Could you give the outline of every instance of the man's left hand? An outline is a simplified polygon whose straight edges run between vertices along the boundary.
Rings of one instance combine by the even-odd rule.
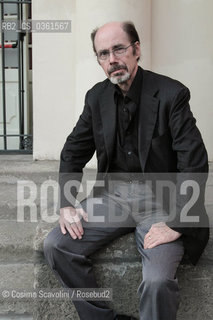
[[[177,240],[182,234],[178,232],[177,232],[170,228],[163,222],[161,222],[153,224],[149,231],[145,236],[144,241],[144,249],[150,249],[155,247],[161,244],[168,243]]]

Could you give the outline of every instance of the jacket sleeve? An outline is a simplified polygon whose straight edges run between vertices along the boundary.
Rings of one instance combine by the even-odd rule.
[[[88,92],[85,98],[85,104],[84,109],[76,125],[71,133],[67,138],[63,148],[61,152],[60,161],[59,175],[60,195],[60,207],[70,206],[70,205],[74,206],[74,200],[67,201],[67,196],[70,192],[69,191],[71,190],[72,195],[72,199],[75,199],[78,192],[78,187],[81,181],[83,173],[83,169],[87,163],[92,157],[95,151],[95,146],[93,134],[92,118],[91,111],[90,107],[88,103]],[[69,185],[74,186],[69,188],[70,190],[63,190],[65,186]]]
[[[206,227],[208,223],[207,220],[207,216],[205,212],[204,203],[205,186],[208,174],[208,159],[206,150],[200,133],[196,125],[196,121],[190,109],[189,103],[190,97],[190,92],[186,87],[182,87],[173,100],[169,117],[169,125],[172,137],[172,147],[177,156],[177,167],[178,171],[176,177],[176,194],[174,206],[174,214],[173,219],[166,224],[176,231],[186,235],[196,235],[196,229],[202,227]],[[197,200],[193,203],[193,199]]]

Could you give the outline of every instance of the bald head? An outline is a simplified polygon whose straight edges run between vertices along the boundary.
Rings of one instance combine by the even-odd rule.
[[[105,24],[98,29],[97,30],[94,40],[94,45],[96,49],[96,42],[102,40],[107,41],[108,38],[113,36],[114,33],[123,34],[125,33],[122,27],[122,23],[120,22],[111,22]],[[125,35],[128,39],[128,35],[126,34]]]
[[[96,47],[95,44],[96,36],[99,36],[99,38],[102,33],[102,36],[105,32],[106,31],[109,36],[111,34],[116,30],[122,29],[125,32],[128,39],[131,43],[140,42],[140,40],[137,32],[134,25],[131,21],[127,21],[121,22],[116,21],[114,22],[110,22],[105,24],[99,28],[94,29],[92,33],[91,34],[91,38],[94,52],[97,53]]]

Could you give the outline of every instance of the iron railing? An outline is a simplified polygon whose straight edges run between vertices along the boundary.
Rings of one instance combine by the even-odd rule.
[[[17,34],[16,47],[14,44],[14,40],[11,48],[17,48],[18,52],[18,99],[19,121],[19,126],[17,134],[12,134],[8,133],[7,122],[7,105],[6,96],[5,61],[5,51],[9,47],[7,42],[5,42],[5,36],[3,28],[1,28],[1,49],[0,47],[2,58],[2,112],[3,134],[0,134],[0,139],[3,139],[3,148],[0,149],[0,153],[32,153],[32,143],[33,139],[32,134],[26,133],[25,126],[25,101],[24,92],[25,94],[24,85],[24,81],[27,81],[24,78],[24,66],[23,43],[26,32],[23,30],[18,30]],[[23,19],[23,5],[26,4],[31,5],[31,0],[17,0],[13,1],[9,0],[0,0],[1,10],[1,21],[4,21],[5,16],[4,12],[4,8],[5,4],[17,4],[17,19],[20,23]],[[8,148],[8,138],[12,138],[19,137],[19,146],[15,149]]]

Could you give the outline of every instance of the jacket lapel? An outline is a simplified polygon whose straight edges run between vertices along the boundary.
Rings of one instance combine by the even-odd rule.
[[[143,173],[144,171],[148,155],[155,126],[157,119],[158,110],[159,104],[159,100],[155,96],[159,90],[149,78],[149,74],[143,70],[143,83],[141,97],[140,101],[139,118],[138,139],[139,157]]]
[[[105,143],[108,159],[108,167],[111,160],[112,156],[115,139],[116,121],[116,105],[114,99],[114,86],[110,83],[109,82],[108,86],[102,95],[99,99],[101,116],[102,119],[103,131]]]

